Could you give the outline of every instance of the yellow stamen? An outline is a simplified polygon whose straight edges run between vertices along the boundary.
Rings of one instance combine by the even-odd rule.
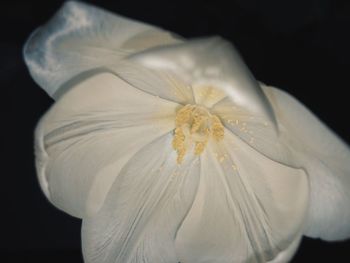
[[[183,160],[186,153],[189,148],[194,144],[194,153],[199,156],[204,150],[208,142],[211,137],[218,141],[223,139],[224,135],[224,127],[220,120],[217,116],[213,115],[205,108],[201,106],[197,105],[192,105],[188,104],[179,110],[176,115],[175,123],[176,127],[174,133],[174,137],[172,143],[173,148],[177,151],[178,156],[177,159],[177,163],[180,164]]]

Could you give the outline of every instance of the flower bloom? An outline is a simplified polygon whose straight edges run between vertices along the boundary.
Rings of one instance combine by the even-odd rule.
[[[121,17],[82,3],[67,2],[49,22],[31,35],[24,48],[24,57],[33,78],[56,101],[40,121],[35,132],[36,165],[40,185],[46,196],[54,205],[73,216],[82,218],[82,245],[85,262],[98,263],[123,263],[286,262],[291,259],[303,235],[328,240],[341,240],[350,236],[350,152],[348,147],[307,109],[287,93],[256,81],[230,43],[218,37],[199,39],[188,41],[158,28]]]

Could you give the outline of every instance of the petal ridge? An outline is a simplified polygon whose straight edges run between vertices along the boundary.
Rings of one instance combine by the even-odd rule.
[[[179,225],[191,205],[196,188],[198,177],[198,158],[188,157],[180,167],[176,162],[176,155],[171,146],[172,135],[168,134],[154,140],[152,145],[145,147],[129,161],[115,182],[110,191],[103,207],[96,215],[84,219],[82,232],[84,257],[87,262],[124,262],[128,263],[155,262],[174,263],[178,262],[173,243]],[[162,155],[152,155],[153,151],[162,151]]]

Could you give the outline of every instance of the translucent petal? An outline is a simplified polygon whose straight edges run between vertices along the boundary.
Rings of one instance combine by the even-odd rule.
[[[84,258],[86,263],[110,263],[114,262],[133,263],[155,262],[160,263],[178,263],[174,243],[177,230],[191,206],[198,186],[199,174],[199,158],[192,155],[187,157],[181,165],[176,164],[177,156],[171,145],[172,134],[169,134],[157,139],[139,151],[123,168],[112,187],[101,210],[94,216],[83,219],[82,237]]]
[[[218,144],[211,143],[201,157],[201,175],[198,191],[193,205],[177,234],[176,241],[176,247],[180,262],[264,262],[271,261],[278,257],[286,259],[291,257],[301,237],[308,201],[308,189],[307,176],[303,171],[285,166],[271,160],[262,155],[226,129],[224,140]]]
[[[328,240],[336,240],[350,238],[350,151],[348,146],[335,134],[318,119],[304,106],[290,95],[278,89],[262,85],[274,109],[280,128],[281,137],[295,153],[295,157],[297,161],[308,173],[310,184],[310,204],[307,223],[305,231],[305,235],[312,237],[318,237]]]
[[[295,239],[288,247],[277,255],[273,260],[267,262],[270,263],[279,263],[292,262],[291,260],[293,257],[295,253],[298,248],[302,238],[300,235],[300,237]]]
[[[80,2],[68,1],[62,7],[49,22],[35,31],[28,40],[23,50],[25,61],[28,66],[32,76],[35,80],[50,96],[57,97],[56,93],[62,84],[82,72],[100,67],[105,67],[111,64],[117,63],[125,56],[141,50],[160,45],[179,42],[169,33],[158,28],[118,16],[101,9]]]
[[[167,133],[174,128],[175,109],[179,105],[143,92],[131,86],[111,73],[101,73],[82,81],[60,98],[41,120],[36,130],[36,157],[39,179],[44,192],[55,205],[74,216],[82,217],[87,214],[93,214],[99,209],[110,187],[124,165],[137,151],[158,137]]]

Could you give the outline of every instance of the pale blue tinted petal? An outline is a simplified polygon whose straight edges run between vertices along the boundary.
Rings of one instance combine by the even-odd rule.
[[[111,64],[115,64],[122,58],[137,51],[160,45],[178,42],[170,33],[149,25],[131,20],[81,2],[67,1],[49,22],[35,31],[28,40],[24,48],[24,57],[31,74],[36,82],[51,96],[57,98],[56,92],[63,83],[80,73],[89,70],[100,67],[105,67]]]

